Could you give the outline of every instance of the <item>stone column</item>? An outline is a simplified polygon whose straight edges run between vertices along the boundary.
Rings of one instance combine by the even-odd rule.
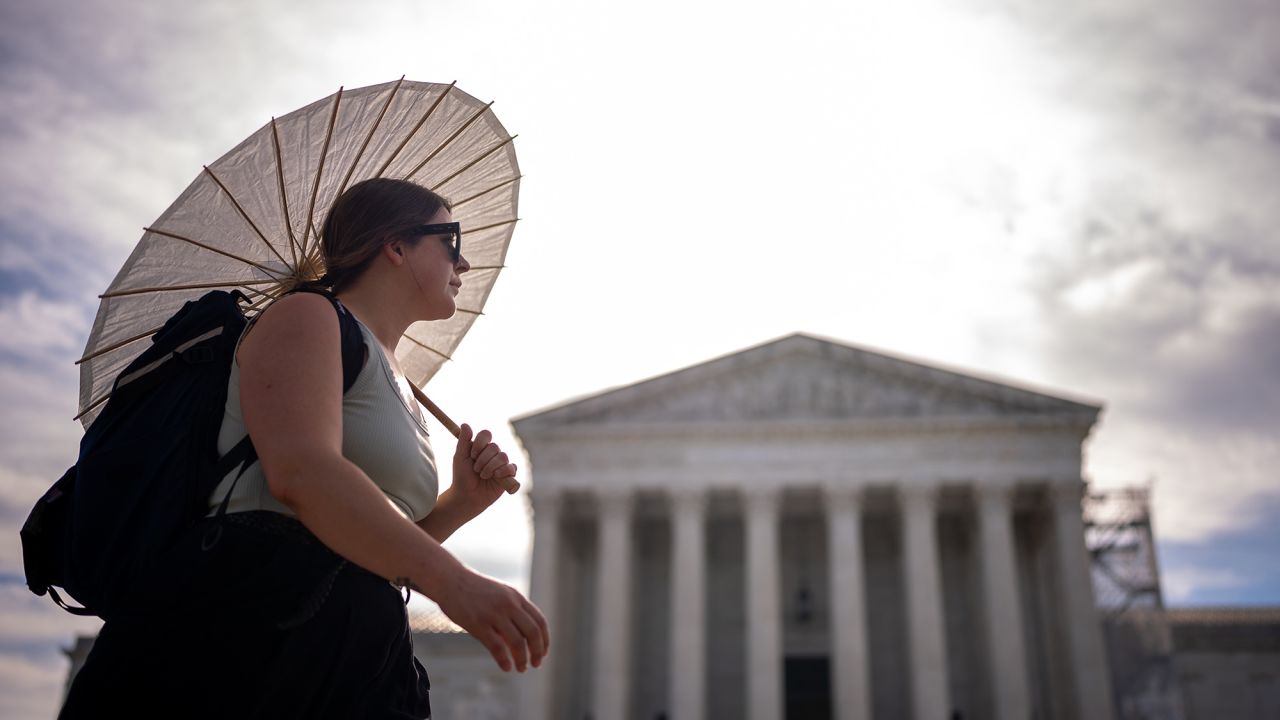
[[[1097,612],[1091,578],[1090,561],[1085,545],[1081,501],[1084,485],[1078,481],[1051,484],[1055,538],[1066,633],[1074,682],[1074,698],[1078,716],[1092,720],[1110,720],[1113,716],[1113,703],[1107,659],[1104,648],[1100,618]]]
[[[595,649],[592,717],[602,720],[607,718],[621,720],[628,716],[630,671],[632,522],[633,496],[627,491],[606,491],[599,496],[599,557],[596,623],[593,639]]]
[[[561,496],[555,491],[533,490],[530,495],[534,529],[530,582],[530,599],[544,613],[553,634],[556,632],[558,579],[557,559],[559,555]],[[522,720],[546,720],[556,715],[552,705],[554,692],[555,664],[559,653],[552,652],[545,657],[540,668],[530,668],[520,679],[520,711]]]
[[[834,690],[835,716],[838,720],[871,720],[871,704],[862,529],[862,488],[830,486],[826,489],[828,537],[830,565],[833,643],[832,685]]]
[[[907,607],[907,627],[911,680],[913,717],[917,720],[938,720],[950,716],[946,646],[936,526],[937,489],[935,485],[909,481],[901,487],[904,573]]]
[[[783,677],[778,536],[780,494],[776,489],[751,488],[745,493],[746,537],[746,584],[747,664],[746,671],[748,720],[780,720],[783,709],[782,684]]]
[[[705,559],[706,555],[705,534],[706,495],[704,491],[680,489],[671,493],[673,522],[672,571],[672,660],[670,666],[672,720],[702,720],[705,712],[705,681],[706,675],[705,652]]]
[[[992,681],[995,716],[998,720],[1024,720],[1031,716],[1026,657],[1020,599],[1018,591],[1012,523],[1012,484],[981,481],[975,488],[977,502],[986,631]]]

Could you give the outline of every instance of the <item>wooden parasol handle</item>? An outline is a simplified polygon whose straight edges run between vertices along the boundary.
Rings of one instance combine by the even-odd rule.
[[[424,394],[414,383],[410,382],[409,384],[416,399],[447,429],[448,429],[456,439],[460,433],[460,428],[448,415]],[[520,483],[513,477],[504,479],[504,489],[509,494],[515,494],[521,487]]]

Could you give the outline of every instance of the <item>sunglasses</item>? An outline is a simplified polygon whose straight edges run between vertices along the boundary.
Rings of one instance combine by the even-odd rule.
[[[413,228],[412,232],[418,236],[433,235],[443,235],[447,236],[444,240],[449,245],[452,261],[456,264],[461,260],[461,247],[462,233],[459,222],[451,222],[447,223],[427,224]]]

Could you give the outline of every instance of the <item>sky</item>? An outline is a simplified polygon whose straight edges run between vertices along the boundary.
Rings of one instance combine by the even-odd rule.
[[[494,430],[504,447],[517,448],[507,420],[576,397],[666,372],[798,331],[1105,404],[1103,416],[1085,447],[1086,477],[1099,486],[1151,485],[1166,600],[1171,604],[1280,604],[1280,438],[1280,52],[1280,15],[1273,0],[1081,0],[1070,3],[975,0],[591,3],[571,0],[371,3],[214,1],[182,5],[124,0],[0,1],[0,538],[0,717],[52,717],[68,665],[60,650],[96,624],[71,618],[26,591],[16,530],[37,497],[75,458],[76,368],[101,293],[147,225],[209,164],[265,122],[336,91],[398,79],[450,82],[486,101],[513,134],[523,174],[520,216],[505,269],[478,323],[427,392],[457,419]],[[524,499],[507,497],[448,542],[459,556],[482,571],[524,588],[529,530]]]

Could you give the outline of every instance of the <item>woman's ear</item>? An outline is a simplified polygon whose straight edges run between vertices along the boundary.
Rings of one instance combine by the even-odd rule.
[[[386,257],[394,264],[398,265],[405,260],[403,250],[400,244],[388,242],[383,245],[383,251]]]

